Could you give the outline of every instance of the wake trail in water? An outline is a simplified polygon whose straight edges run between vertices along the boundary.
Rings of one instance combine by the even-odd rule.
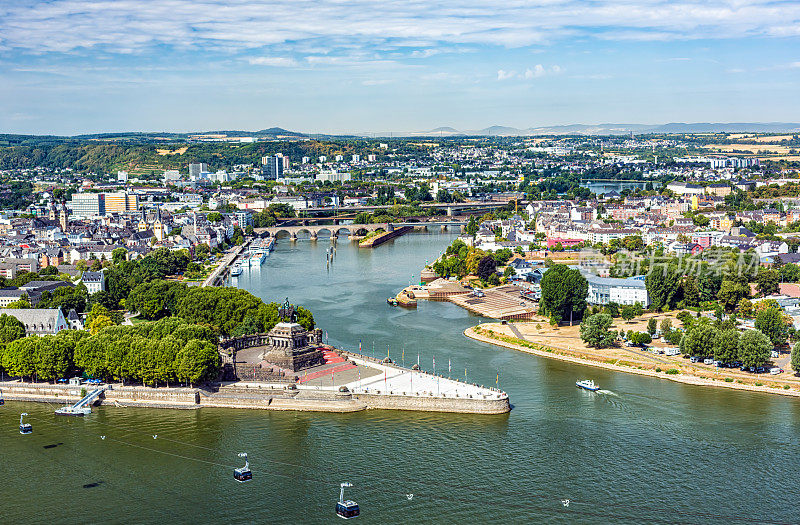
[[[602,389],[597,391],[598,394],[602,394],[611,396],[615,397],[619,397],[619,394],[609,390],[602,390]]]

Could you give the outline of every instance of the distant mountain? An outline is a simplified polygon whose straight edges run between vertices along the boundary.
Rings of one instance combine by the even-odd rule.
[[[460,131],[450,127],[441,127],[428,131],[408,133],[394,133],[395,136],[511,136],[552,135],[565,135],[569,134],[588,135],[622,135],[631,133],[638,134],[697,133],[722,133],[745,132],[772,133],[800,133],[800,123],[777,123],[671,123],[656,125],[651,125],[628,123],[573,124],[565,125],[533,127],[524,129],[495,125],[479,130],[468,130]]]
[[[469,132],[469,134],[481,135],[490,136],[515,136],[527,134],[525,130],[521,130],[516,128],[494,125],[478,131],[473,132]]]
[[[261,130],[254,133],[256,135],[291,136],[305,137],[306,134],[298,132],[290,131],[282,128],[276,127],[272,127],[267,129]]]
[[[757,132],[766,133],[792,133],[800,131],[800,124],[796,123],[671,123],[659,125],[624,124],[602,123],[604,124],[590,125],[577,124],[571,125],[528,128],[528,134],[554,134],[613,135],[633,133],[638,134],[683,133]]]
[[[440,127],[433,129],[425,133],[432,135],[463,135],[464,133],[454,128],[450,127]]]

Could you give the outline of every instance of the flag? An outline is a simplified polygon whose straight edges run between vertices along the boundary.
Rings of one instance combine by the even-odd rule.
[[[496,379],[496,386],[499,386],[499,374],[498,372]]]
[[[451,371],[451,361],[452,360],[448,359],[448,375],[450,375]]]
[[[362,352],[362,347],[361,338],[359,341],[359,354],[363,353]]]

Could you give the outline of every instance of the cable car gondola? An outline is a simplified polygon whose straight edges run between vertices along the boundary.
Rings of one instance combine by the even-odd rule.
[[[23,423],[23,417],[29,415],[26,413],[22,413],[20,416],[20,421],[19,430],[20,434],[31,434],[33,430],[32,425],[29,423]]]
[[[336,514],[343,519],[348,519],[357,517],[361,512],[357,503],[351,500],[344,500],[344,489],[354,486],[348,482],[340,483],[340,498],[336,505]]]
[[[0,390],[0,406],[3,406],[4,404],[4,398],[2,392],[2,390]]]
[[[245,459],[245,463],[244,467],[234,469],[234,477],[237,481],[241,483],[246,482],[252,480],[252,474],[249,468],[249,463],[247,460],[247,453],[239,453],[238,456]]]

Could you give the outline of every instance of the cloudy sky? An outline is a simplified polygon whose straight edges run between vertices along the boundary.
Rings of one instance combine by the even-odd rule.
[[[568,123],[763,122],[800,122],[800,2],[747,0],[436,0],[0,0],[0,132],[69,134],[99,131],[257,129],[274,126],[308,132],[416,131],[442,126],[474,130],[496,124],[523,128]]]

